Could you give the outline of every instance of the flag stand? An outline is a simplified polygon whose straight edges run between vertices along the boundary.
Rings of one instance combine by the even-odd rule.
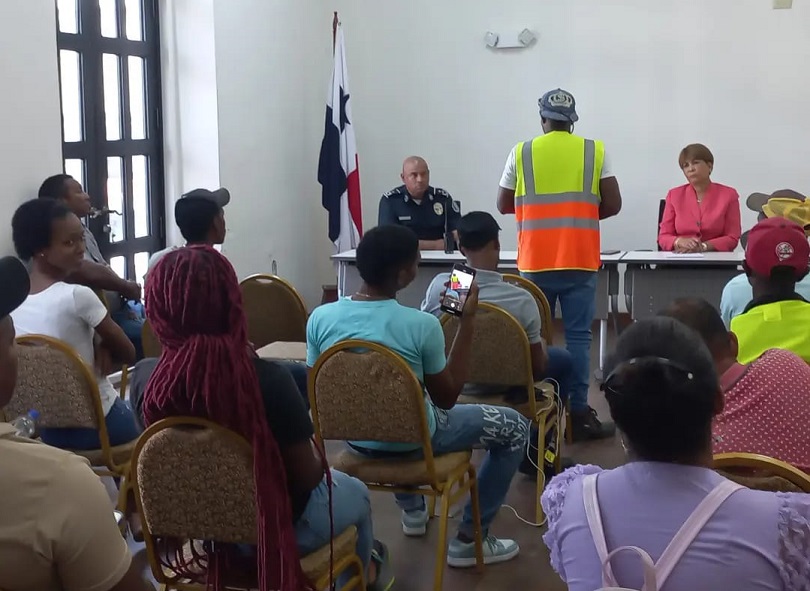
[[[339,20],[338,13],[337,11],[334,11],[333,24],[332,26],[333,30],[333,56],[334,54],[336,43],[336,38],[337,28],[339,24]]]

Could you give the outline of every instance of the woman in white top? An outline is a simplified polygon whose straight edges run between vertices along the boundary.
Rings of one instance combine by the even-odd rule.
[[[140,434],[131,409],[118,395],[107,377],[113,367],[112,359],[128,364],[135,362],[135,348],[123,331],[111,318],[105,306],[96,294],[86,286],[65,283],[64,279],[81,264],[85,249],[83,227],[78,217],[57,200],[37,199],[25,203],[18,208],[12,219],[13,239],[18,256],[25,261],[29,261],[31,288],[28,298],[12,315],[18,335],[41,334],[56,338],[70,345],[96,374],[111,445],[119,445],[135,439]],[[98,430],[83,428],[40,429],[41,438],[47,444],[68,449],[96,449],[100,447]]]

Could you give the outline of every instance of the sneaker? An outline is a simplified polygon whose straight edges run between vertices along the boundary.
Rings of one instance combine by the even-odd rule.
[[[573,441],[577,442],[603,439],[611,437],[615,434],[615,424],[609,421],[603,422],[600,421],[596,412],[593,408],[589,407],[586,411],[574,412],[571,413],[572,430]]]
[[[388,549],[383,543],[378,540],[374,540],[374,545],[371,558],[376,565],[377,575],[374,583],[367,585],[367,591],[389,591],[393,586],[395,579]]]
[[[514,540],[506,539],[499,539],[492,535],[488,535],[483,541],[483,554],[484,564],[493,564],[508,561],[519,554],[519,546]],[[450,543],[448,549],[447,562],[449,566],[457,568],[467,568],[476,566],[475,546],[474,542],[466,543],[462,542],[456,537]]]
[[[404,535],[411,537],[416,537],[425,535],[426,531],[426,527],[429,519],[427,508],[421,508],[423,509],[411,511],[402,511],[401,520]]]

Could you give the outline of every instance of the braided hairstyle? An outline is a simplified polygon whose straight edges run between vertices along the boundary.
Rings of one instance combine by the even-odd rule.
[[[252,443],[258,532],[258,573],[260,590],[298,591],[313,588],[301,571],[284,466],[278,445],[267,425],[255,367],[251,357],[241,294],[234,270],[226,258],[207,245],[185,247],[167,254],[151,272],[145,295],[147,317],[164,351],[145,389],[143,415],[147,425],[170,416],[195,416],[209,419],[244,436]],[[220,559],[227,560],[208,547],[208,584],[219,588]]]
[[[719,381],[711,355],[699,334],[675,319],[666,317],[657,317],[636,322],[623,331],[605,367],[607,377],[602,386],[612,417],[634,451],[642,460],[675,463],[693,460],[711,445],[711,427],[720,390]]]

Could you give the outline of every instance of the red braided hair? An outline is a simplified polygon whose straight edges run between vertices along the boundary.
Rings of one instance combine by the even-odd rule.
[[[148,319],[163,349],[163,353],[147,385],[143,405],[144,418],[147,425],[170,416],[193,416],[207,418],[246,437],[252,444],[254,452],[254,471],[258,534],[258,570],[260,591],[299,591],[313,588],[301,570],[288,493],[286,473],[278,445],[267,424],[254,364],[251,358],[240,289],[234,270],[226,258],[209,246],[189,246],[167,254],[151,272],[146,287],[145,299]],[[215,588],[220,587],[218,557],[214,551],[213,560],[208,561],[208,580]]]

